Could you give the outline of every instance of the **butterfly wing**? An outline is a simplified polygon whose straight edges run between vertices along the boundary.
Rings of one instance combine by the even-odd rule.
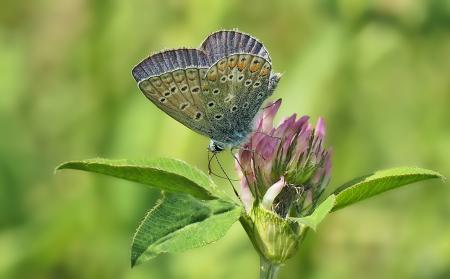
[[[239,145],[247,136],[251,132],[255,116],[264,101],[274,90],[279,77],[272,72],[270,58],[267,51],[261,42],[249,35],[236,31],[225,31],[216,32],[207,37],[199,49],[185,49],[169,50],[154,54],[134,67],[132,73],[139,87],[146,97],[167,114],[187,127],[216,141],[228,145]]]
[[[271,63],[271,60],[268,51],[260,41],[248,34],[246,34],[236,30],[222,30],[213,33],[206,38],[199,48],[207,54],[209,64],[211,65],[219,60],[232,54],[236,54],[245,53],[262,57]]]
[[[133,68],[132,73],[140,89],[148,99],[174,119],[191,129],[206,136],[211,137],[212,131],[205,113],[204,100],[201,94],[208,94],[207,90],[208,84],[205,78],[208,67],[209,68],[205,53],[197,49],[178,49],[176,50],[168,50],[152,55]]]
[[[222,58],[209,68],[206,75],[210,94],[204,95],[206,108],[205,114],[213,123],[209,126],[213,127],[211,138],[216,141],[231,145],[237,145],[241,143],[252,130],[253,121],[263,102],[270,96],[273,91],[269,87],[271,71],[271,63],[263,57],[247,53],[241,53],[239,54],[233,54]]]

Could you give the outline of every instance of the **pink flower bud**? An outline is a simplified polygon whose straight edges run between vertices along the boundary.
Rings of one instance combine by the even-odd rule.
[[[299,211],[293,214],[302,214],[301,210],[311,204],[319,197],[330,178],[331,160],[331,152],[324,149],[325,125],[323,118],[319,118],[314,128],[309,122],[309,116],[298,117],[294,114],[282,120],[278,126],[274,126],[273,120],[281,105],[281,99],[267,106],[259,114],[255,122],[255,129],[241,149],[238,154],[238,170],[241,182],[241,198],[248,213],[253,203],[260,204],[268,210],[276,210],[281,207],[285,211],[290,208],[294,208]],[[276,200],[277,207],[272,206]]]

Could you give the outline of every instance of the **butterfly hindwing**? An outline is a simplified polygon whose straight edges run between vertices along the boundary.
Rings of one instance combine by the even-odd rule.
[[[246,53],[233,54],[221,59],[209,68],[206,76],[210,89],[210,95],[205,96],[206,110],[206,114],[213,122],[211,126],[214,127],[212,138],[217,141],[237,142],[242,136],[251,132],[254,117],[265,99],[270,95],[269,84],[269,76],[271,69],[271,63],[262,57]]]

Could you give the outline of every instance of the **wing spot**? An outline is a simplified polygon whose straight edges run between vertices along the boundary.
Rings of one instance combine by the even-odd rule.
[[[229,58],[228,61],[228,65],[230,68],[234,68],[236,66],[237,62],[237,57],[235,56],[233,56]]]
[[[174,72],[174,77],[177,82],[182,82],[180,81],[184,80],[185,76],[183,72],[181,71],[176,71],[178,72]]]
[[[256,81],[253,85],[254,88],[256,88],[260,86],[261,84],[261,82],[260,81]]]
[[[202,119],[203,113],[198,111],[197,113],[196,111],[195,120],[197,120],[198,121]]]
[[[228,78],[231,82],[234,76],[233,74],[230,74],[228,77]]]
[[[162,97],[158,100],[162,103],[164,103],[168,100],[164,97]]]
[[[226,76],[222,76],[220,80],[222,83],[225,83],[227,79],[227,77]]]
[[[257,95],[257,99],[261,99],[264,95],[263,93],[258,93]]]
[[[165,74],[160,77],[162,78],[164,82],[169,83],[172,79],[170,75],[171,74]]]
[[[187,85],[183,85],[185,86],[181,87],[181,90],[183,93],[187,91],[188,87]]]
[[[223,118],[223,114],[215,114],[214,117],[216,120],[221,120]]]
[[[190,69],[187,71],[187,75],[188,79],[192,81],[196,79],[197,77],[197,71],[194,69]]]
[[[233,97],[234,99],[234,95],[230,94],[228,96],[224,98],[224,102],[226,103],[230,102]]]
[[[192,93],[196,94],[200,92],[200,87],[196,86],[197,87],[193,87],[191,91],[192,91]]]
[[[244,74],[240,74],[238,78],[238,81],[242,81],[244,78]]]
[[[218,95],[220,92],[221,91],[217,88],[216,87],[213,91],[214,96],[215,95]]]
[[[249,107],[249,103],[247,102],[245,102],[242,107],[245,109],[247,109]]]
[[[252,80],[250,79],[248,79],[246,80],[244,85],[247,87],[248,87],[252,84]]]
[[[177,89],[177,88],[178,87],[174,86],[170,88],[170,91],[173,93],[175,93]]]
[[[165,91],[163,95],[167,97],[171,95],[171,94],[169,91]]]
[[[207,102],[209,103],[207,104],[209,108],[213,108],[215,105],[214,101],[209,101],[211,102]]]
[[[160,78],[156,77],[152,77],[150,81],[156,85],[154,86],[160,87],[162,84],[162,80],[161,82]]]
[[[180,104],[179,108],[183,111],[189,107],[189,103],[185,103],[187,102]]]
[[[231,112],[235,112],[236,111],[238,107],[235,105],[233,106],[232,106],[230,110]]]

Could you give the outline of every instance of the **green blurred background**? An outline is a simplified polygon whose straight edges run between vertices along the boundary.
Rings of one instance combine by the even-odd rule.
[[[147,210],[152,207],[159,193],[140,185],[92,174],[68,171],[54,175],[53,168],[62,161],[95,157],[122,158],[154,158],[160,156],[180,158],[205,170],[207,139],[197,135],[158,110],[138,91],[130,72],[132,67],[151,52],[181,46],[197,46],[210,33],[221,28],[238,28],[255,36],[264,42],[272,57],[275,70],[285,74],[274,96],[285,99],[279,115],[308,114],[315,120],[320,114],[327,120],[328,144],[334,148],[332,187],[376,169],[402,165],[426,167],[450,176],[450,0],[310,1],[186,1],[54,0],[18,1],[2,1],[0,16],[0,278],[258,278],[258,258],[240,225],[236,224],[222,240],[212,245],[181,254],[163,256],[130,270],[130,246],[132,234]],[[450,189],[439,181],[430,181],[399,189],[333,214],[320,227],[318,233],[308,235],[298,255],[289,261],[281,273],[281,278],[450,278]],[[230,156],[224,154],[221,159],[232,173]]]

